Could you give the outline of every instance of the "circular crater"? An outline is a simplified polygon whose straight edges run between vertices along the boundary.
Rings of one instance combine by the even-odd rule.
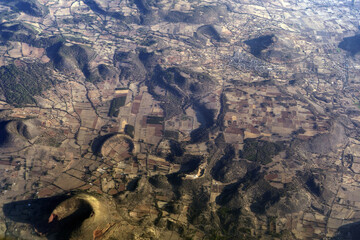
[[[125,135],[119,134],[115,134],[117,135],[112,136],[104,141],[101,147],[101,155],[104,157],[115,159],[125,159],[131,156],[132,150],[133,152],[134,147],[133,143],[131,139]]]
[[[116,207],[112,201],[104,196],[100,196],[84,193],[80,193],[60,203],[52,212],[48,220],[50,230],[47,235],[48,239],[94,239],[94,236],[99,234],[102,229],[106,229],[112,222],[116,220]]]

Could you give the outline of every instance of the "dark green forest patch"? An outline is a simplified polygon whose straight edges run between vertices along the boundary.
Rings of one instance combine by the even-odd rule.
[[[0,67],[0,86],[3,93],[5,97],[7,102],[16,106],[22,106],[28,104],[36,104],[34,97],[35,95],[39,95],[45,90],[49,88],[54,82],[52,79],[50,69],[47,64],[40,64],[34,63],[32,64],[23,64],[17,67],[13,64],[5,66]]]

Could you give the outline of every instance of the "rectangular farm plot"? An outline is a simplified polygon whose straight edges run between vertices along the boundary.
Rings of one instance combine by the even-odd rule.
[[[125,95],[126,96],[121,96],[113,99],[110,106],[108,116],[111,117],[118,117],[119,113],[119,108],[124,106],[126,101],[127,96]]]
[[[164,117],[152,116],[147,116],[146,123],[147,124],[163,124],[164,122]]]

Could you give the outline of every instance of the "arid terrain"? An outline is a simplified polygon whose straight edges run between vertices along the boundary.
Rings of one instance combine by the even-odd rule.
[[[360,91],[360,2],[348,0],[237,0],[206,1],[194,0],[0,0],[0,239],[91,239],[95,240],[134,239],[284,239],[321,239],[344,240],[360,239]]]

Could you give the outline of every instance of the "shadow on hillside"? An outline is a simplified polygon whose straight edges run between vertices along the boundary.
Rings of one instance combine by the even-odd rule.
[[[3,210],[5,217],[15,222],[19,222],[24,223],[31,224],[38,232],[47,234],[49,230],[50,231],[48,221],[52,211],[63,201],[70,197],[62,194],[61,196],[56,196],[54,197],[37,199],[20,201],[8,203],[3,206]]]
[[[352,223],[341,226],[338,230],[335,236],[336,237],[331,238],[331,240],[359,240],[360,238],[360,222],[354,222],[356,223]]]

